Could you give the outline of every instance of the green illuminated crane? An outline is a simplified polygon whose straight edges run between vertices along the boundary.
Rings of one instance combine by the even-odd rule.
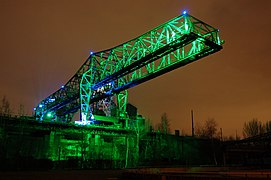
[[[89,124],[94,122],[96,112],[102,111],[104,116],[126,117],[127,89],[142,83],[175,69],[195,61],[218,51],[222,49],[222,44],[219,37],[218,30],[188,14],[184,13],[178,16],[146,33],[134,39],[113,48],[99,52],[91,53],[86,61],[72,78],[60,89],[39,103],[36,109],[36,114],[38,119],[43,120],[49,115],[59,121],[69,121],[75,112],[80,109],[80,124]],[[116,110],[113,114],[112,107],[115,107]]]

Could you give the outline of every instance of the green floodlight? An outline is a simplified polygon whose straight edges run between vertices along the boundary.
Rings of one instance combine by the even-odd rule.
[[[48,114],[47,112],[47,117],[50,118],[52,117],[52,113],[50,111]]]

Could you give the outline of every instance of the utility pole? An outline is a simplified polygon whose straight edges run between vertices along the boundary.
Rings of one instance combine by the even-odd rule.
[[[192,124],[192,137],[194,137],[194,123],[193,114],[193,110],[191,110],[191,114]]]
[[[220,128],[220,136],[222,142],[223,140],[222,128]]]

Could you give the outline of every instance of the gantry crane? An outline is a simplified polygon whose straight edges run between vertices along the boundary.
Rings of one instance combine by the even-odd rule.
[[[107,50],[99,52],[91,53],[85,62],[68,82],[58,90],[40,102],[35,109],[36,116],[38,120],[50,119],[55,121],[70,122],[74,114],[80,110],[80,120],[76,123],[83,124],[91,124],[98,120],[97,115],[102,113],[102,116],[124,118],[127,116],[126,110],[127,98],[127,89],[137,85],[202,58],[218,51],[222,49],[222,44],[218,34],[219,30],[211,26],[184,12],[182,15],[176,17],[138,37],[127,42]]]

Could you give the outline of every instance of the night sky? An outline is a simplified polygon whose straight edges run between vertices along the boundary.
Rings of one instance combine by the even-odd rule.
[[[235,135],[236,129],[238,134],[242,136],[242,129],[244,122],[256,118],[264,122],[271,119],[271,82],[271,52],[270,48],[271,32],[271,0],[229,0],[225,1],[211,0],[139,0],[135,1],[129,0],[100,1],[88,0],[0,0],[0,40],[1,44],[0,51],[1,56],[0,77],[0,96],[7,96],[16,114],[19,104],[23,104],[27,113],[31,114],[33,108],[43,99],[58,89],[71,78],[88,57],[90,50],[97,52],[121,44],[146,32],[178,15],[185,9],[190,14],[220,30],[220,36],[225,42],[223,50],[207,57],[140,85],[129,90],[129,102],[135,105],[143,116],[151,119],[155,124],[159,121],[162,113],[166,112],[171,123],[171,130],[177,129],[184,130],[187,134],[191,133],[191,123],[190,110],[194,110],[195,124],[199,123],[209,118],[214,118],[222,129],[225,135]]]

